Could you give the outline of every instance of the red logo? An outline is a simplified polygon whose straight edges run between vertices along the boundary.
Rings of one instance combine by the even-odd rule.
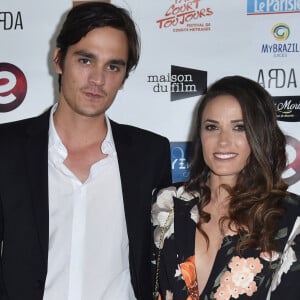
[[[26,95],[27,91],[27,81],[25,76],[23,72],[19,68],[12,64],[6,63],[0,63],[0,112],[8,112],[13,110],[19,106],[23,101]]]
[[[202,20],[214,14],[213,10],[209,7],[203,8],[200,4],[200,0],[184,0],[184,4],[182,0],[173,0],[174,2],[167,10],[162,18],[156,21],[158,24],[160,29],[172,28],[173,32],[192,31],[207,31],[211,30],[211,22],[202,22]]]

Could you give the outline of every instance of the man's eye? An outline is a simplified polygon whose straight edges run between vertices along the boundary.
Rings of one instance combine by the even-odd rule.
[[[108,68],[110,71],[116,71],[114,72],[119,71],[119,67],[115,65],[109,65]]]
[[[86,64],[90,64],[90,60],[86,58],[82,58],[78,60],[81,62],[79,63]]]

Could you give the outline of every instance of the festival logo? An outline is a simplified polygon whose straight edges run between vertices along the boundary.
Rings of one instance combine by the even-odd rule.
[[[174,2],[168,7],[163,16],[156,21],[159,29],[169,29],[175,32],[191,32],[210,31],[212,26],[210,21],[208,20],[214,13],[211,7],[204,7],[201,3],[204,1],[196,0],[173,0]]]
[[[12,64],[6,63],[0,63],[0,112],[7,112],[11,111],[20,106],[24,99],[26,95],[27,91],[27,81],[25,76],[23,72],[16,66]]]
[[[177,182],[184,182],[188,180],[190,172],[190,159],[189,154],[190,150],[191,142],[171,142],[171,151],[172,173],[172,180],[174,183]]]
[[[284,180],[286,181],[288,185],[292,185],[295,184],[300,181],[300,141],[295,138],[295,137],[290,136],[286,136],[287,144],[288,165],[287,166],[285,171],[283,175]]]
[[[247,14],[250,15],[273,14],[292,13],[300,13],[300,0],[247,0]]]
[[[277,96],[273,98],[276,109],[277,114],[277,118],[279,121],[292,122],[300,122],[300,96]]]
[[[294,54],[298,53],[299,55],[300,49],[299,44],[294,41],[288,41],[289,37],[290,37],[291,31],[289,25],[285,23],[277,23],[272,27],[271,32],[272,36],[275,41],[274,43],[264,43],[261,48],[261,53],[264,54],[271,54],[275,57],[286,57],[290,54]]]
[[[189,98],[205,94],[207,89],[207,72],[205,71],[182,67],[171,65],[171,73],[158,75],[156,74],[148,75],[147,82],[152,85],[153,92],[158,93],[170,93],[171,102],[182,99]]]

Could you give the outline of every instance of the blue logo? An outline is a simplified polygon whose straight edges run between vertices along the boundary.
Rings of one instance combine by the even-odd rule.
[[[190,172],[190,163],[189,150],[191,143],[192,142],[171,142],[171,150],[172,172],[172,179],[174,183],[177,182],[184,182],[188,180]]]
[[[300,0],[248,0],[247,3],[247,15],[271,14],[294,13],[300,13]]]

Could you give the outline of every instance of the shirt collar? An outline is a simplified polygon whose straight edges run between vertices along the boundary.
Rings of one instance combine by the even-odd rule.
[[[105,138],[101,146],[101,149],[104,154],[108,154],[109,155],[113,154],[116,150],[115,151],[115,146],[113,138],[111,126],[109,118],[106,116],[105,115],[107,127],[107,133]]]
[[[62,144],[60,139],[55,128],[54,123],[53,116],[55,111],[56,111],[58,105],[56,102],[51,109],[50,113],[49,128],[49,138],[48,147],[50,148],[61,143]]]
[[[50,149],[54,147],[62,151],[65,157],[67,156],[67,151],[60,138],[56,130],[54,123],[53,116],[57,108],[58,104],[59,103],[57,103],[53,105],[53,106],[50,113],[49,128],[49,136],[48,149]],[[109,118],[105,115],[106,122],[107,126],[107,133],[105,138],[102,143],[101,148],[101,149],[104,154],[111,155],[115,153],[115,146],[113,138],[111,126]]]

